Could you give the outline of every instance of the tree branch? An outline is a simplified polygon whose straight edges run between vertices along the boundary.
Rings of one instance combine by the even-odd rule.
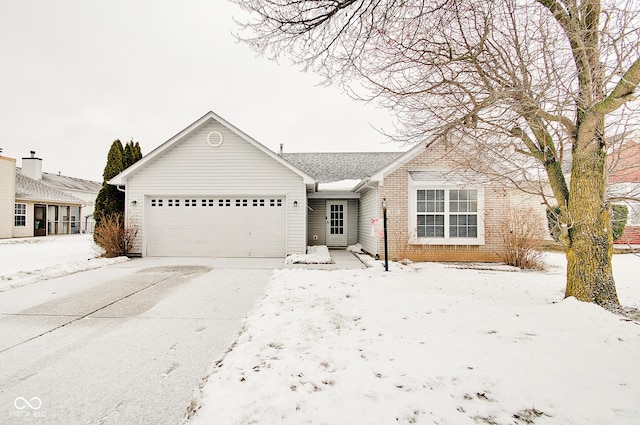
[[[640,83],[640,58],[638,58],[628,69],[623,75],[621,79],[609,95],[595,106],[595,111],[601,115],[605,115],[613,112],[625,103],[636,99],[634,93]]]

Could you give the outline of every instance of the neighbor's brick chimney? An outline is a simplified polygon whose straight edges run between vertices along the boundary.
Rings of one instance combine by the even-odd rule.
[[[38,180],[42,179],[42,159],[35,157],[35,151],[30,151],[31,157],[22,157],[22,174],[33,179]]]

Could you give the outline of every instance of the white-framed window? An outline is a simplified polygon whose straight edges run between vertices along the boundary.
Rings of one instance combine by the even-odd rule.
[[[17,203],[15,204],[14,215],[14,225],[17,227],[22,227],[26,226],[26,204],[21,203]]]
[[[484,245],[484,191],[483,187],[459,186],[434,182],[413,182],[408,186],[410,243],[415,244],[466,245]]]

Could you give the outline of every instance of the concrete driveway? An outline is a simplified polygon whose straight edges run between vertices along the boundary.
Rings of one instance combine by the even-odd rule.
[[[214,362],[229,346],[242,320],[262,294],[274,268],[281,266],[282,259],[247,259],[237,260],[144,258],[0,292],[0,424],[176,424],[181,421],[198,385]]]

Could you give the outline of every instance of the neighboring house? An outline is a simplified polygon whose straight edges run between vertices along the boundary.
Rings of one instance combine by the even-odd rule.
[[[87,230],[82,219],[83,208],[89,202],[73,194],[95,199],[95,194],[91,190],[101,187],[99,183],[58,175],[54,175],[42,172],[42,159],[35,157],[33,150],[30,157],[22,158],[22,168],[16,167],[15,159],[0,156],[0,194],[2,209],[0,213],[0,238],[44,236],[58,234],[77,234]]]
[[[80,221],[80,229],[82,233],[92,233],[94,226],[94,220],[93,216],[96,198],[102,187],[101,183],[89,180],[66,176],[59,174],[54,174],[42,172],[42,182],[49,186],[71,195],[83,201],[82,208],[82,213]]]
[[[383,256],[384,252],[382,238],[383,199],[388,210],[389,258],[447,261],[498,261],[501,225],[511,206],[509,192],[501,185],[460,170],[454,150],[449,150],[443,145],[418,144],[406,153],[276,154],[214,113],[209,112],[108,182],[126,191],[125,213],[128,224],[138,228],[133,254],[144,256],[168,256],[275,257],[305,252],[308,245],[321,244],[333,247],[343,247],[358,243],[370,254]]]
[[[13,232],[15,200],[15,187],[16,163],[15,159],[5,157],[1,155],[2,151],[0,149],[0,239],[9,238],[13,237]]]
[[[617,203],[627,205],[629,214],[623,234],[615,243],[624,244],[640,245],[640,143],[635,141],[628,141],[617,150],[610,155],[609,194],[612,197],[620,199]]]

